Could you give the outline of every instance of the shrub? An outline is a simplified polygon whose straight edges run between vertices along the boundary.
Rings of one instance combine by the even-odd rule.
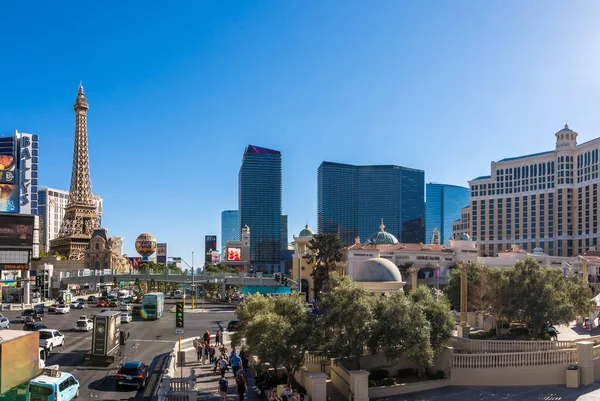
[[[399,369],[397,372],[397,376],[399,377],[403,377],[412,376],[416,374],[416,373],[413,369],[409,368],[405,368],[403,369]]]
[[[369,380],[368,385],[370,387],[376,387],[377,385],[377,383],[373,380]]]
[[[530,332],[528,328],[526,327],[516,327],[510,329],[510,334],[517,336],[526,336],[530,334],[529,332]]]
[[[385,386],[395,385],[396,384],[394,378],[390,377],[385,377],[381,382],[382,385]]]
[[[377,369],[373,371],[372,371],[369,376],[369,380],[378,381],[386,378],[390,376],[388,371],[384,369]]]
[[[445,372],[442,370],[438,370],[435,375],[436,377],[434,378],[439,379],[444,379],[445,375]]]

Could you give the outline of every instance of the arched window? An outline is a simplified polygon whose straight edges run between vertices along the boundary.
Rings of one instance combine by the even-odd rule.
[[[95,249],[98,250],[99,250],[99,243],[96,243],[95,245]]]

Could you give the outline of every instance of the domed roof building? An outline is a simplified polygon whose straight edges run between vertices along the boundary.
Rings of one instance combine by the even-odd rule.
[[[395,236],[385,231],[385,226],[382,219],[380,227],[380,231],[373,234],[365,244],[366,245],[394,245],[400,243]]]
[[[308,224],[306,224],[304,229],[299,233],[299,237],[306,237],[310,236],[310,237],[314,236],[314,232],[310,228]]]
[[[400,290],[406,284],[402,280],[401,274],[397,266],[390,260],[383,258],[372,258],[364,261],[355,268],[351,276],[353,280],[360,284],[364,288],[373,293],[383,293]]]

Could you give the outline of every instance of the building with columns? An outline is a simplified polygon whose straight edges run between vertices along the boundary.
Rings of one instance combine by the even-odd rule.
[[[577,145],[577,133],[567,126],[555,133],[555,148],[549,151],[522,156],[507,158],[491,163],[491,174],[470,180],[471,234],[478,244],[481,256],[494,256],[516,244],[525,251],[530,252],[539,247],[546,255],[570,257],[584,253],[589,247],[598,247],[598,202],[600,137]]]

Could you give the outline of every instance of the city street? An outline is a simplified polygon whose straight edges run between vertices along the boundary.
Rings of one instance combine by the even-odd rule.
[[[136,315],[131,323],[121,325],[121,330],[130,333],[125,347],[121,346],[122,361],[141,361],[150,366],[151,376],[145,389],[139,391],[123,389],[117,391],[114,379],[117,367],[102,368],[87,366],[83,355],[91,349],[91,332],[74,332],[75,321],[83,314],[89,317],[103,309],[94,307],[82,310],[72,309],[70,314],[64,315],[46,314],[42,323],[50,328],[60,330],[65,336],[65,348],[56,347],[48,358],[47,365],[59,365],[61,370],[72,373],[81,384],[81,399],[116,400],[151,400],[157,390],[161,374],[166,367],[168,353],[176,342],[174,314],[168,311],[175,305],[175,300],[166,300],[165,313],[159,321],[143,321]],[[213,333],[220,328],[225,329],[229,321],[235,319],[234,306],[207,304],[205,313],[186,310],[185,317],[185,334],[181,337],[186,338],[202,335],[207,328]],[[3,315],[10,319],[12,329],[22,329],[23,325],[19,322],[21,311],[3,311]]]

